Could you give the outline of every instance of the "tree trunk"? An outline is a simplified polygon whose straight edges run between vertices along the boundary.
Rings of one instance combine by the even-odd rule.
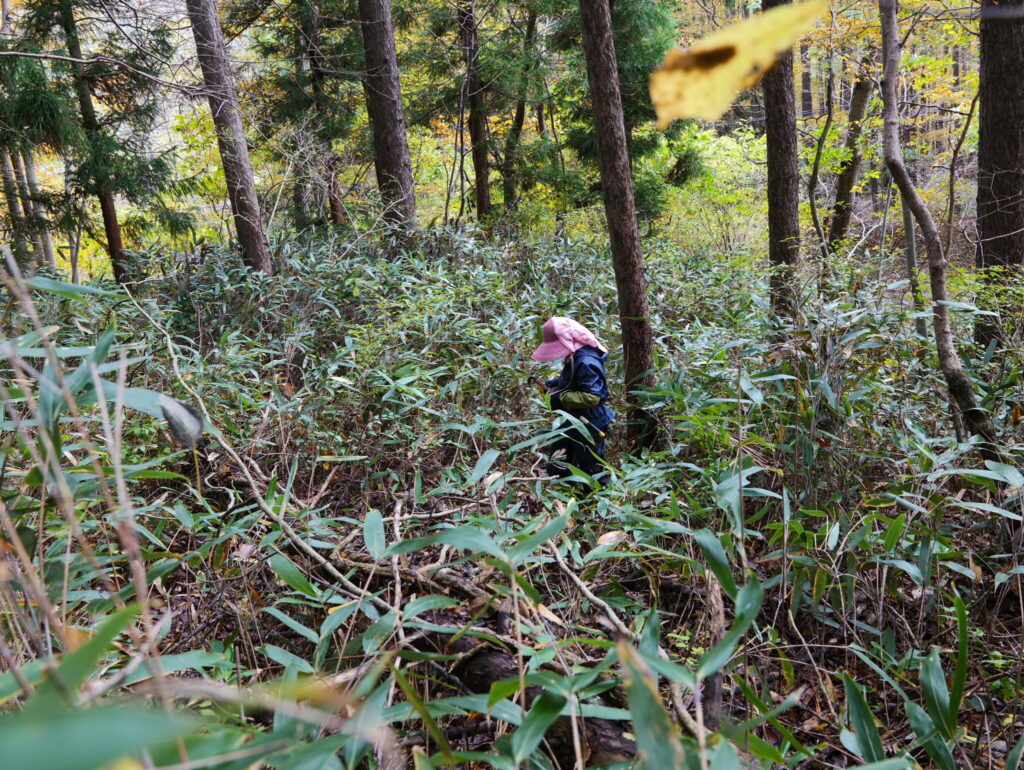
[[[793,315],[795,299],[795,269],[798,263],[800,245],[798,147],[796,127],[792,53],[788,52],[779,57],[778,64],[763,77],[765,108],[767,159],[767,188],[769,239],[769,258],[772,269],[770,294],[774,312],[780,316]],[[785,4],[786,0],[764,0],[762,6],[765,10]]]
[[[801,79],[801,117],[805,124],[813,117],[813,97],[812,84],[811,61],[809,51],[809,46],[805,43],[801,43],[799,50],[802,64]]]
[[[897,88],[900,53],[897,31],[897,0],[879,0],[884,64],[882,83],[883,109],[883,147],[886,164],[900,192],[902,200],[912,213],[921,231],[927,253],[935,340],[940,366],[953,401],[961,413],[968,431],[982,438],[982,453],[988,458],[998,458],[994,427],[986,412],[979,406],[972,384],[965,371],[955,346],[947,305],[946,262],[937,228],[930,212],[912,182],[903,160],[899,134],[900,124],[898,113]]]
[[[6,150],[1,150],[0,155],[0,170],[11,229],[11,240],[14,247],[13,251],[21,264],[31,254],[26,234],[26,225],[11,157]]]
[[[14,173],[14,178],[21,202],[24,230],[27,239],[31,240],[33,259],[36,266],[41,263],[44,253],[42,240],[35,219],[35,203],[33,199],[22,154],[16,149],[11,155]]]
[[[999,285],[1010,279],[1009,270],[1013,268],[1017,278],[1024,261],[1024,0],[983,0],[980,25],[979,116],[977,208],[978,245],[976,252],[976,266],[980,269],[1003,268],[1002,275],[983,275],[989,294],[1000,294]],[[1002,333],[998,321],[984,320],[976,323],[975,339],[985,346]],[[999,302],[986,302],[988,309],[999,310]]]
[[[394,224],[416,226],[416,208],[411,161],[407,141],[391,9],[389,0],[359,0],[359,6],[366,63],[366,74],[364,86],[368,112],[372,128],[378,186],[385,209],[384,218]]]
[[[850,102],[848,125],[845,147],[846,156],[841,165],[837,180],[835,198],[828,237],[828,249],[833,253],[845,237],[850,223],[854,197],[853,190],[858,180],[862,158],[860,144],[862,126],[870,96],[872,85],[864,70],[866,66],[866,59],[861,74],[853,86]]]
[[[599,168],[618,296],[627,392],[654,385],[653,330],[649,317],[646,275],[642,256],[625,130],[609,0],[580,0],[583,41],[596,134]],[[629,395],[632,409],[628,435],[634,445],[643,444],[654,438],[635,396]]]
[[[533,48],[533,41],[536,31],[537,12],[531,10],[528,16],[523,51],[524,61],[522,81],[511,126],[507,135],[502,160],[503,203],[507,212],[515,208],[517,188],[515,173],[515,160],[521,136],[525,124],[529,79],[534,65]]]
[[[34,159],[30,151],[24,149],[23,154],[25,174],[31,199],[34,228],[38,235],[38,239],[44,264],[52,269],[56,269],[56,258],[52,238],[43,205],[40,201],[40,189],[36,173]]]
[[[107,251],[110,257],[113,275],[118,284],[128,281],[122,236],[110,180],[101,177],[91,180],[97,190],[106,240]],[[92,99],[91,88],[84,64],[74,62],[73,67],[75,86],[83,125],[94,155],[97,151],[95,139],[101,130]],[[64,33],[69,56],[80,61],[83,57],[71,0],[63,0],[60,23]],[[104,158],[95,157],[93,163],[102,167]]]
[[[484,86],[481,81],[478,62],[479,49],[474,4],[476,0],[465,0],[459,5],[458,14],[464,60],[466,67],[466,89],[469,108],[469,118],[468,123],[474,169],[474,182],[477,214],[478,220],[488,216],[491,206],[489,183],[489,173],[486,108],[484,102]]]
[[[320,118],[321,122],[317,130],[324,152],[327,187],[327,198],[330,222],[334,225],[345,225],[349,220],[342,199],[339,172],[341,157],[333,149],[331,136],[326,127],[330,109],[326,96],[325,83],[327,76],[327,66],[322,52],[320,31],[321,27],[319,6],[315,3],[309,3],[304,32],[305,51],[310,67],[310,79],[313,92],[314,107]]]
[[[208,99],[216,131],[223,170],[237,235],[245,265],[269,275],[274,272],[260,214],[260,208],[234,80],[223,38],[215,0],[186,0],[187,7]]]

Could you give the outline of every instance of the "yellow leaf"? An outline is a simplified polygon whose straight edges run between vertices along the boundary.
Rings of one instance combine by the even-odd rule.
[[[718,119],[729,109],[738,91],[754,86],[776,62],[779,55],[788,50],[809,29],[828,7],[828,0],[813,0],[804,3],[783,5],[712,33],[685,50],[675,49],[667,54],[661,66],[651,74],[650,93],[657,115],[659,128],[664,129],[676,118]]]

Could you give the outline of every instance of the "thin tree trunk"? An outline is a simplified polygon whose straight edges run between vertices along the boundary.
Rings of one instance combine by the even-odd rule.
[[[14,252],[20,262],[28,257],[30,250],[25,231],[26,227],[22,204],[20,198],[11,157],[6,150],[1,150],[0,155],[0,169],[11,228],[11,236],[14,247]]]
[[[472,148],[477,218],[482,219],[488,215],[491,207],[489,183],[489,172],[486,107],[484,102],[485,90],[479,71],[479,49],[475,11],[475,0],[466,0],[459,5],[458,13],[464,60],[466,67],[466,85],[469,114],[468,124]]]
[[[763,77],[764,107],[766,124],[768,224],[769,234],[769,258],[772,268],[770,293],[774,312],[780,316],[793,315],[795,300],[795,270],[798,263],[800,246],[798,148],[796,126],[792,52],[787,52],[779,57],[778,64]],[[763,0],[764,10],[785,4],[786,0]]]
[[[118,220],[111,180],[101,177],[92,180],[99,201],[106,240],[107,251],[110,257],[113,275],[118,284],[128,281],[128,276],[120,225]],[[75,87],[84,128],[93,152],[97,152],[95,141],[101,131],[92,98],[91,88],[85,65],[79,62],[73,64]],[[69,56],[80,61],[83,57],[71,0],[63,0],[60,23],[64,33]],[[96,165],[102,165],[104,158],[98,157],[93,159]]]
[[[802,119],[805,123],[811,119],[813,115],[813,97],[812,84],[811,61],[809,53],[809,46],[805,43],[801,43],[799,50],[802,64],[801,79],[801,115]]]
[[[983,0],[981,14],[979,88],[980,101],[978,151],[977,220],[978,242],[975,265],[980,269],[1002,268],[1002,274],[982,275],[988,286],[987,294],[999,294],[999,285],[1010,279],[1009,269],[1024,266],[1024,0]],[[998,322],[983,316],[975,326],[975,339],[984,346],[1000,337],[1002,331]],[[999,310],[999,302],[985,302],[991,309]]]
[[[27,238],[31,241],[33,258],[36,266],[42,261],[44,252],[43,245],[34,215],[34,204],[22,154],[16,149],[11,155],[11,160],[13,165],[15,181],[21,202],[24,230]]]
[[[269,275],[274,272],[260,213],[260,208],[233,75],[222,34],[215,0],[186,0],[187,7],[208,99],[216,131],[225,180],[243,260],[249,267]]]
[[[902,202],[902,211],[905,239],[905,266],[915,313],[923,313],[925,308],[919,282],[917,256],[916,235],[913,214],[906,202]],[[927,324],[924,316],[920,316],[915,319],[915,328],[918,335],[922,337],[927,337]]]
[[[56,260],[52,238],[43,205],[40,200],[41,193],[35,168],[34,158],[28,150],[23,150],[23,155],[25,174],[33,208],[34,224],[38,237],[42,253],[42,257],[45,265],[52,269],[56,269]]]
[[[536,31],[537,12],[531,10],[528,16],[523,49],[524,62],[522,82],[511,126],[507,135],[502,160],[503,203],[507,211],[514,209],[517,189],[515,173],[515,161],[521,136],[525,122],[529,81],[534,62],[533,51],[533,41]]]
[[[847,134],[845,144],[845,158],[842,163],[837,177],[835,199],[832,211],[828,239],[829,252],[834,252],[846,236],[851,219],[854,196],[853,190],[858,180],[862,159],[860,140],[862,133],[862,127],[871,93],[872,84],[865,71],[869,60],[865,56],[860,75],[853,86],[850,103]]]
[[[649,317],[646,275],[642,256],[625,130],[609,0],[580,0],[583,41],[596,134],[599,168],[618,296],[627,392],[654,384],[653,331]],[[635,396],[629,395],[632,411],[628,435],[634,445],[642,445],[655,438]]]
[[[912,182],[903,160],[899,134],[900,122],[898,114],[897,85],[900,57],[900,49],[897,34],[897,0],[878,0],[882,30],[884,69],[882,84],[883,108],[883,147],[886,164],[900,192],[902,200],[912,213],[921,231],[927,252],[935,341],[940,367],[955,405],[959,409],[970,434],[980,436],[983,441],[982,452],[988,458],[998,457],[994,427],[987,413],[979,406],[973,386],[964,369],[955,346],[947,304],[946,263],[937,227],[931,214]]]
[[[407,140],[391,9],[389,0],[359,0],[359,6],[366,63],[365,94],[372,129],[378,186],[385,209],[385,219],[395,224],[416,226],[416,208],[412,169]]]

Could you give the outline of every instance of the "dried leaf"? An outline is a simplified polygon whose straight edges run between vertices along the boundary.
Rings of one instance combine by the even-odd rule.
[[[626,532],[619,530],[607,532],[600,536],[597,541],[599,545],[615,545],[624,541],[627,537]]]

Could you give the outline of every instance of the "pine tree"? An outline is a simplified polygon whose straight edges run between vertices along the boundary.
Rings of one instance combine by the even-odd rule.
[[[69,187],[98,200],[103,225],[104,239],[115,279],[122,283],[133,278],[124,247],[116,200],[119,195],[132,204],[145,205],[157,198],[171,184],[172,168],[168,155],[152,152],[148,138],[158,112],[160,93],[153,78],[167,60],[172,50],[170,33],[164,24],[139,12],[136,5],[126,0],[108,0],[103,7],[110,17],[132,20],[130,29],[112,24],[107,16],[89,12],[93,5],[85,0],[39,0],[25,6],[23,25],[26,35],[23,44],[58,44],[73,62],[53,64],[52,70],[61,78],[76,101],[78,137],[73,146],[67,147],[71,162]]]

